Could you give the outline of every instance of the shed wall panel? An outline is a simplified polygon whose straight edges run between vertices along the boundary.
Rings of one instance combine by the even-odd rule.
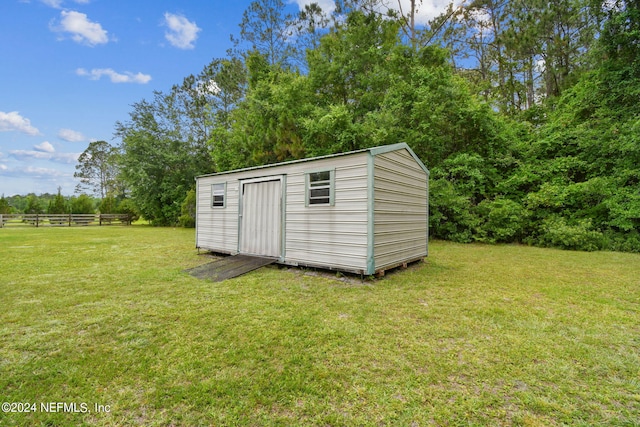
[[[427,255],[427,239],[428,225],[427,221],[428,203],[428,179],[425,172],[407,150],[399,150],[381,154],[376,156],[374,162],[374,250],[375,270],[381,269]]]
[[[286,175],[284,226],[284,238],[283,261],[290,264],[312,265],[330,268],[356,271],[367,270],[367,214],[368,210],[367,187],[367,167],[368,151],[340,157],[336,157],[250,170],[207,176],[198,178],[197,247],[236,254],[238,247],[238,210],[240,182],[245,179],[265,178],[271,176]],[[321,170],[334,170],[334,205],[306,205],[305,173]],[[226,208],[211,208],[211,184],[227,182]]]
[[[360,271],[366,269],[367,241],[367,152],[356,155],[301,164],[302,168],[289,172],[287,180],[286,242],[286,261],[295,264],[325,266],[331,268]],[[306,191],[305,186],[305,173],[324,168],[334,169],[334,202],[333,206],[323,205],[305,206]]]
[[[196,225],[197,247],[225,253],[236,253],[238,249],[238,206],[239,198],[237,181],[229,181],[215,177],[206,177],[198,180]],[[212,186],[216,183],[226,183],[225,208],[212,207]]]

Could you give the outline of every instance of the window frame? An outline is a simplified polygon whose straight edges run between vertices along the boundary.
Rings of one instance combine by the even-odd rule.
[[[335,168],[324,168],[321,169],[305,171],[305,207],[318,207],[335,206]],[[316,189],[328,188],[329,189],[328,202],[326,203],[311,203],[311,190]],[[312,181],[312,174],[329,172],[329,180]],[[313,182],[329,182],[323,186],[319,185],[315,188],[311,187]],[[328,196],[322,196],[315,199],[321,198],[323,199]]]
[[[211,184],[211,208],[216,209],[222,209],[226,207],[226,203],[227,197],[226,198],[227,182],[221,183],[215,183]],[[222,196],[222,204],[215,204],[217,203],[215,199],[216,196]],[[221,188],[218,187],[221,186]]]

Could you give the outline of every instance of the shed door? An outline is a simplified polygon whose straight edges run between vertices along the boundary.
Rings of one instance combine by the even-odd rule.
[[[281,253],[281,234],[282,218],[281,211],[282,189],[282,180],[277,180],[243,183],[240,247],[240,253],[273,257],[279,257]]]

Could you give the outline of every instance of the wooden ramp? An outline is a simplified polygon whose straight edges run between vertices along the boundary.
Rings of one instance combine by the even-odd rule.
[[[236,277],[259,268],[276,262],[278,259],[237,254],[239,255],[230,256],[193,268],[185,270],[191,275],[200,279],[206,279],[217,282]]]

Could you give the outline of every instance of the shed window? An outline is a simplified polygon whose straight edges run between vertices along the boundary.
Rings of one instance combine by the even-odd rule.
[[[225,197],[226,183],[220,183],[218,184],[212,184],[212,207],[221,207],[221,208],[225,207]]]
[[[334,193],[334,170],[325,170],[307,173],[307,196],[306,205],[333,205],[334,199],[333,195]]]

